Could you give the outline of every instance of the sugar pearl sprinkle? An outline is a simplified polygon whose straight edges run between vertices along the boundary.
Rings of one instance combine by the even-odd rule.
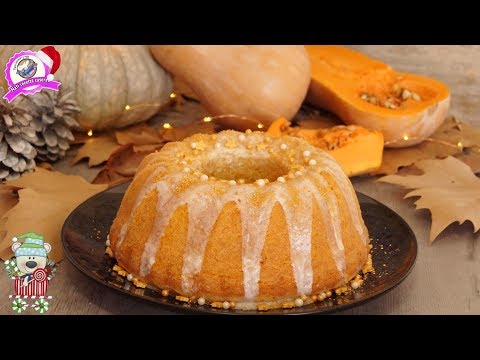
[[[300,176],[304,174],[300,171],[296,171],[295,174],[295,176]]]
[[[277,181],[283,183],[287,182],[286,181],[284,177],[281,176],[277,178]]]
[[[283,142],[280,146],[281,151],[282,150],[285,150],[289,147],[285,144]]]
[[[265,180],[261,179],[259,179],[256,181],[257,185],[261,186],[265,186],[266,182],[265,184]]]
[[[216,143],[215,146],[215,148],[219,149],[221,146],[221,144],[220,143]]]
[[[316,160],[314,159],[310,159],[308,163],[309,163],[310,166],[312,166],[316,165]]]
[[[163,289],[165,290],[162,290],[161,294],[163,295],[161,296],[167,297],[169,295],[169,291],[167,289]]]
[[[200,177],[200,180],[203,181],[207,181],[209,178],[206,174],[202,174]]]
[[[224,303],[223,301],[222,307],[227,310],[228,309],[230,308],[230,302],[226,301]]]
[[[230,180],[228,181],[229,185],[233,185],[232,186],[237,184],[238,183],[234,180]]]
[[[351,287],[354,289],[358,289],[360,285],[359,282],[355,281],[354,280],[351,284]]]
[[[202,306],[205,305],[206,301],[203,297],[199,297],[197,301],[198,305]]]
[[[184,160],[183,160],[179,163],[182,165],[186,165],[188,163]]]
[[[298,307],[299,307],[303,306],[304,302],[301,298],[297,298],[295,301],[295,306]]]
[[[307,150],[306,149],[303,153],[304,158],[305,157],[309,157],[311,154],[311,152]]]
[[[245,142],[246,136],[244,134],[240,134],[239,137],[239,141],[243,142],[244,140]]]
[[[188,173],[189,171],[190,173],[190,168],[187,167],[183,169],[183,171]]]
[[[191,143],[191,148],[194,149],[196,148],[196,143],[194,142],[195,143]]]
[[[132,275],[134,274],[128,274],[127,276],[127,280],[130,281],[132,281],[134,276]]]

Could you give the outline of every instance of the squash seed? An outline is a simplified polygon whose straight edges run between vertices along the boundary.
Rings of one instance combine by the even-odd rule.
[[[405,100],[409,99],[412,95],[412,94],[409,90],[405,89],[403,89],[402,95],[402,99]]]
[[[412,92],[411,97],[412,95],[412,99],[416,101],[420,101],[421,100],[420,96],[416,93]]]

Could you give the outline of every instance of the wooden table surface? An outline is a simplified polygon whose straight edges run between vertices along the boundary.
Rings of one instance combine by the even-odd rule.
[[[355,189],[380,201],[401,215],[412,228],[417,238],[419,250],[415,268],[403,283],[388,293],[366,304],[341,312],[343,314],[480,314],[480,232],[473,235],[471,223],[449,226],[433,245],[428,245],[428,236],[430,225],[430,213],[425,210],[415,210],[412,200],[402,200],[406,191],[399,187],[383,183],[376,182],[371,178],[352,178]],[[473,125],[480,126],[480,46],[361,46],[357,45],[352,47],[380,60],[387,62],[395,69],[431,76],[443,81],[450,87],[452,94],[452,104],[450,113]],[[100,285],[86,277],[70,264],[67,259],[60,263],[56,277],[51,282],[48,294],[54,296],[48,314],[171,314],[158,305],[148,303],[121,294]],[[0,275],[0,300],[0,314],[13,314],[7,294],[11,293],[12,285],[1,268]],[[72,169],[64,167],[66,173],[78,173],[90,179],[95,175],[84,167]]]

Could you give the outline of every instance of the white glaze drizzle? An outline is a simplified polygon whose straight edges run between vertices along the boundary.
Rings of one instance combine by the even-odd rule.
[[[142,189],[138,194],[136,198],[130,211],[126,221],[122,226],[120,230],[117,244],[116,249],[119,249],[125,238],[127,230],[129,226],[135,212],[137,208],[140,203],[144,198],[151,190],[154,185],[153,180],[160,172],[165,170],[166,168],[165,166],[159,165],[148,177],[144,184],[143,183]]]
[[[312,206],[312,195],[309,190],[304,190],[309,182],[303,177],[297,181],[292,182],[292,187],[297,191],[297,195],[299,199],[299,204],[295,207],[290,206],[282,201],[281,196],[279,199],[285,213],[291,248],[291,260],[293,271],[298,293],[303,295],[311,293],[313,280],[313,273],[311,259],[312,218],[313,211]],[[291,199],[290,192],[288,192],[288,198]]]
[[[363,242],[365,245],[367,242],[367,237],[361,224],[363,222],[360,212],[355,203],[356,196],[350,183],[347,176],[345,174],[338,163],[327,152],[323,152],[321,157],[316,158],[318,164],[324,166],[321,170],[331,175],[339,186],[349,209],[351,216],[352,222]]]
[[[327,191],[327,197],[318,192],[317,188],[327,189],[328,184],[321,175],[315,173],[310,174],[317,185],[315,186],[311,180],[305,184],[305,188],[310,190],[319,208],[325,227],[327,241],[337,268],[343,278],[346,272],[346,262],[344,245],[343,244],[340,220],[338,212],[338,204],[335,197]]]
[[[244,278],[244,291],[246,299],[253,300],[258,296],[259,290],[260,270],[261,256],[268,228],[271,213],[276,202],[274,193],[267,194],[267,198],[260,208],[250,206],[247,199],[251,197],[255,190],[252,186],[247,186],[244,196],[240,196],[244,201],[236,201],[237,206],[240,210],[242,226],[242,245],[243,249],[242,260],[242,267]]]

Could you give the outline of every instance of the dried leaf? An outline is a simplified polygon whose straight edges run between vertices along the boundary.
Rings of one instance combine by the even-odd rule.
[[[18,197],[13,193],[15,189],[11,187],[4,184],[0,184],[0,218],[2,218],[7,211],[8,211],[14,206],[18,203]]]
[[[473,146],[475,147],[465,148],[459,155],[458,153],[455,157],[460,160],[466,164],[471,168],[473,172],[477,174],[480,173],[480,147],[478,146]]]
[[[46,162],[43,162],[36,164],[36,166],[42,168],[46,170],[51,170],[53,169],[53,165],[50,163]]]
[[[162,147],[162,144],[147,144],[143,145],[133,145],[133,151],[136,152],[142,152],[149,153],[153,152],[158,149]]]
[[[448,157],[441,160],[423,160],[415,163],[416,167],[423,171],[423,175],[417,176],[411,175],[407,176],[391,175],[380,178],[379,181],[400,185],[414,190],[406,194],[404,198],[421,196],[415,203],[417,209],[430,209],[432,217],[432,224],[430,232],[430,244],[450,224],[454,222],[462,223],[466,221],[471,221],[474,227],[474,233],[480,229],[480,179],[473,173],[468,165],[452,157]]]
[[[428,139],[418,145],[406,148],[385,148],[381,167],[371,174],[377,175],[392,174],[397,172],[400,167],[409,166],[418,161],[426,159],[443,158],[461,153],[464,148],[474,146],[480,144],[480,129],[461,122],[453,117],[446,119],[440,128]]]
[[[159,130],[159,135],[163,138],[165,142],[174,141],[181,141],[186,138],[195,134],[200,133],[207,134],[211,134],[215,133],[215,125],[209,122],[207,123],[201,121],[197,121],[185,126],[172,128],[173,129],[163,129]]]
[[[157,130],[157,129],[144,123],[132,126],[125,129],[115,131],[115,136],[118,144],[123,145],[129,144],[138,145],[146,145],[159,144],[165,141],[164,140]]]
[[[111,154],[120,147],[116,140],[114,136],[110,134],[103,134],[101,135],[92,137],[88,139],[85,143],[78,151],[73,161],[72,160],[72,165],[78,163],[81,159],[85,158],[89,158],[88,166],[91,167],[98,165],[108,160]]]
[[[18,196],[14,192],[15,189],[11,187],[4,184],[0,184],[0,241],[5,238],[6,233],[5,226],[7,218],[3,216],[6,213],[18,203]]]
[[[80,176],[72,176],[46,170],[37,167],[35,172],[23,175],[20,179],[7,182],[7,185],[19,188],[19,203],[2,216],[7,219],[5,226],[7,233],[6,237],[0,242],[0,256],[4,261],[12,256],[11,245],[11,238],[20,234],[32,231],[43,235],[52,246],[52,251],[48,256],[56,262],[64,258],[61,242],[61,228],[68,215],[81,203],[95,194],[107,188],[105,185],[94,185],[90,184]]]
[[[144,157],[156,150],[141,152],[134,152],[132,143],[127,145],[124,145],[114,152],[105,165],[92,182],[95,184],[109,184],[110,186],[133,178],[137,168]],[[161,145],[157,148],[160,149]]]
[[[86,142],[87,140],[91,138],[88,134],[87,131],[77,131],[72,133],[74,137],[74,141],[70,144],[82,144]]]

